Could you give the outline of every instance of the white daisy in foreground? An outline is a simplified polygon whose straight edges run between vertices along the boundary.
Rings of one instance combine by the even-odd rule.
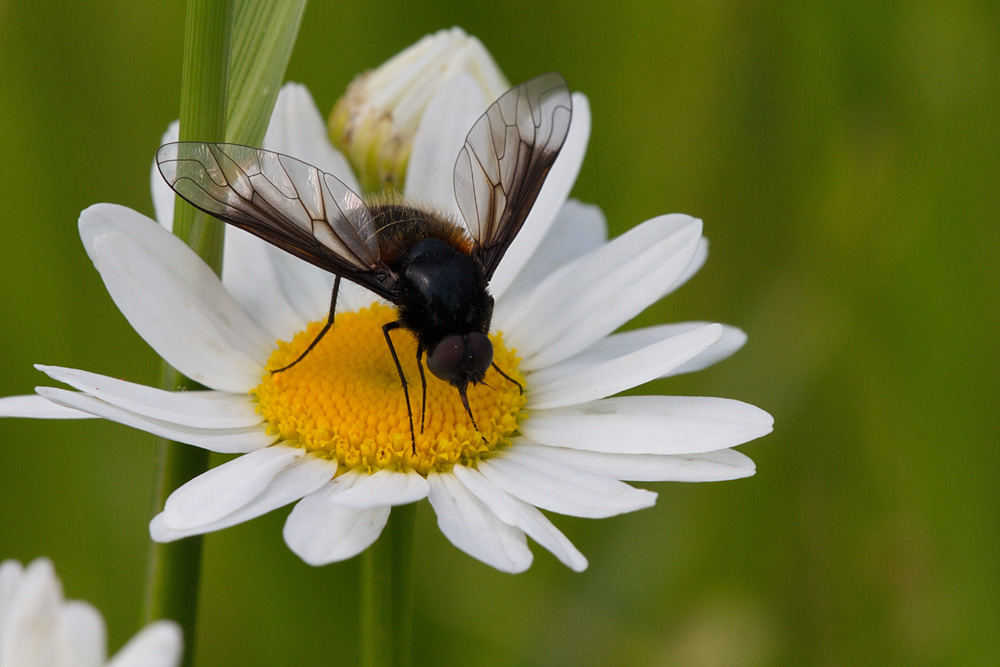
[[[105,623],[99,611],[86,602],[64,599],[61,585],[50,560],[41,557],[25,568],[19,561],[9,560],[0,563],[0,665],[7,667],[94,667],[102,665],[109,667],[172,667],[180,664],[183,648],[180,628],[172,621],[157,621],[147,626],[134,637],[109,661],[107,656]]]
[[[429,499],[443,533],[460,549],[500,570],[519,573],[531,565],[528,535],[575,571],[586,568],[586,559],[538,509],[582,517],[606,517],[651,506],[657,494],[622,481],[712,481],[750,476],[753,462],[729,448],[770,432],[773,419],[760,409],[731,399],[654,396],[614,397],[652,379],[700,369],[736,351],[746,338],[739,330],[708,322],[663,325],[613,335],[616,329],[691,277],[708,254],[700,221],[684,215],[658,216],[607,243],[605,222],[598,208],[565,200],[578,171],[590,132],[587,98],[574,93],[570,132],[524,227],[489,284],[496,301],[491,332],[495,361],[517,384],[489,370],[484,383],[467,390],[477,432],[453,387],[428,374],[426,408],[413,404],[414,418],[424,420],[412,446],[404,395],[381,329],[396,314],[361,288],[341,287],[335,326],[296,367],[271,375],[303,353],[324,323],[333,277],[245,234],[228,228],[222,281],[189,248],[155,222],[127,208],[101,203],[82,212],[80,235],[112,298],[133,326],[168,363],[210,389],[202,392],[168,392],[78,370],[40,366],[48,375],[78,391],[39,387],[39,395],[69,410],[99,416],[212,451],[241,455],[176,489],[151,525],[153,539],[167,541],[222,529],[296,502],[283,531],[288,546],[308,563],[318,565],[353,557],[376,541],[394,506]],[[355,178],[323,136],[323,123],[304,88],[288,85],[281,93],[264,147],[312,163],[357,190]],[[421,122],[410,159],[407,195],[458,215],[438,181],[450,184],[455,155],[436,148],[461,145],[467,130],[489,100],[483,99],[478,113],[444,123]],[[418,378],[413,337],[400,332],[392,338],[407,378]],[[51,417],[40,404],[18,397],[0,413]],[[154,199],[160,220],[171,220],[173,200],[154,177]]]

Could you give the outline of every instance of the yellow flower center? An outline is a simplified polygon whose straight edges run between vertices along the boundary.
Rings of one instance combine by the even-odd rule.
[[[410,332],[398,328],[390,334],[408,382],[416,445],[414,453],[404,392],[381,327],[397,317],[393,310],[378,303],[358,312],[338,313],[334,324],[315,348],[294,366],[277,374],[265,373],[259,386],[251,392],[259,402],[258,411],[268,421],[270,433],[278,433],[285,442],[331,457],[347,467],[414,469],[421,474],[475,459],[509,443],[526,400],[517,385],[502,377],[495,368],[489,369],[482,384],[468,387],[468,401],[480,431],[476,430],[462,404],[456,388],[425,371],[427,385],[426,408],[421,416],[421,384],[416,359],[416,340]],[[279,341],[277,350],[271,355],[266,368],[281,368],[293,362],[313,341],[324,323],[313,322],[289,343]],[[500,334],[491,334],[495,365],[524,387],[515,352],[505,347]]]

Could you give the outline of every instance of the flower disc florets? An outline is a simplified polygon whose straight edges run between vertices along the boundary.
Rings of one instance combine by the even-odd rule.
[[[283,372],[266,374],[254,393],[271,432],[278,433],[287,444],[295,444],[313,452],[321,452],[347,467],[414,469],[422,474],[458,463],[466,463],[508,444],[526,400],[516,385],[502,377],[491,367],[483,384],[468,387],[468,399],[480,431],[475,429],[454,387],[428,373],[426,406],[421,432],[421,397],[420,372],[416,364],[416,341],[410,332],[395,330],[391,336],[409,385],[416,444],[414,453],[403,389],[381,327],[396,318],[393,310],[378,303],[358,312],[338,313],[333,327],[302,361]],[[268,368],[281,368],[293,362],[315,338],[323,324],[315,321],[288,343],[281,343],[269,359]],[[523,386],[524,379],[517,369],[517,357],[504,346],[501,336],[492,334],[496,364]]]

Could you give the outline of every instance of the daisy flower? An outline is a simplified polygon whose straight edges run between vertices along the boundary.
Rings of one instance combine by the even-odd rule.
[[[588,561],[540,510],[582,517],[607,517],[651,506],[657,494],[624,481],[715,481],[753,475],[753,461],[730,448],[770,432],[773,419],[760,409],[734,400],[702,397],[615,396],[650,380],[700,369],[735,352],[746,338],[739,329],[695,321],[612,333],[693,275],[708,256],[700,220],[677,214],[657,217],[608,242],[600,209],[567,198],[583,158],[591,121],[586,97],[574,93],[572,123],[565,144],[523,228],[492,278],[494,360],[516,383],[489,371],[484,383],[467,390],[477,432],[452,386],[428,374],[426,406],[412,405],[414,420],[424,424],[412,447],[407,404],[380,327],[395,318],[393,309],[358,287],[342,284],[334,327],[298,365],[274,376],[266,370],[288,365],[305,350],[325,321],[333,277],[247,234],[228,227],[221,281],[186,245],[153,220],[124,207],[99,203],[80,214],[81,239],[116,304],[139,334],[172,366],[209,389],[205,391],[169,392],[79,370],[47,366],[37,368],[74,390],[39,387],[39,396],[73,414],[85,412],[215,452],[240,455],[177,488],[150,526],[154,540],[169,541],[226,528],[295,502],[284,526],[285,543],[308,564],[320,565],[353,557],[377,540],[394,506],[429,499],[443,534],[459,549],[504,572],[521,572],[532,564],[528,536],[573,570],[584,570]],[[406,195],[460,218],[450,186],[455,157],[469,127],[492,100],[476,78],[462,72],[446,80],[422,108],[407,164]],[[357,180],[342,155],[327,142],[323,120],[304,87],[289,84],[281,92],[263,147],[319,166],[359,192]],[[393,338],[406,377],[416,379],[415,340],[404,332]],[[154,202],[159,221],[172,221],[173,196],[154,172]],[[0,413],[40,416],[50,408],[20,396]]]
[[[172,621],[157,621],[147,626],[134,637],[109,661],[107,655],[105,623],[99,611],[86,602],[64,599],[61,585],[50,560],[40,557],[26,567],[14,559],[0,562],[0,665],[22,667],[91,667],[99,665],[110,667],[172,667],[180,664],[183,649],[180,628]]]

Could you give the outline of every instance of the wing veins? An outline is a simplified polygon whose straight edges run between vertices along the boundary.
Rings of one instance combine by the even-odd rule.
[[[483,266],[486,277],[491,277],[501,259],[523,225],[566,138],[572,111],[572,99],[564,80],[558,74],[550,73],[528,81],[508,91],[492,104],[470,130],[454,170],[455,189],[459,207],[475,242],[473,256]]]
[[[370,213],[359,196],[336,178],[296,159],[255,148],[230,144],[210,144],[188,142],[164,145],[157,153],[157,162],[166,181],[181,197],[204,212],[252,234],[309,263],[352,281],[391,301],[397,297],[398,278],[381,259]],[[339,197],[331,191],[330,184],[336,183]]]

